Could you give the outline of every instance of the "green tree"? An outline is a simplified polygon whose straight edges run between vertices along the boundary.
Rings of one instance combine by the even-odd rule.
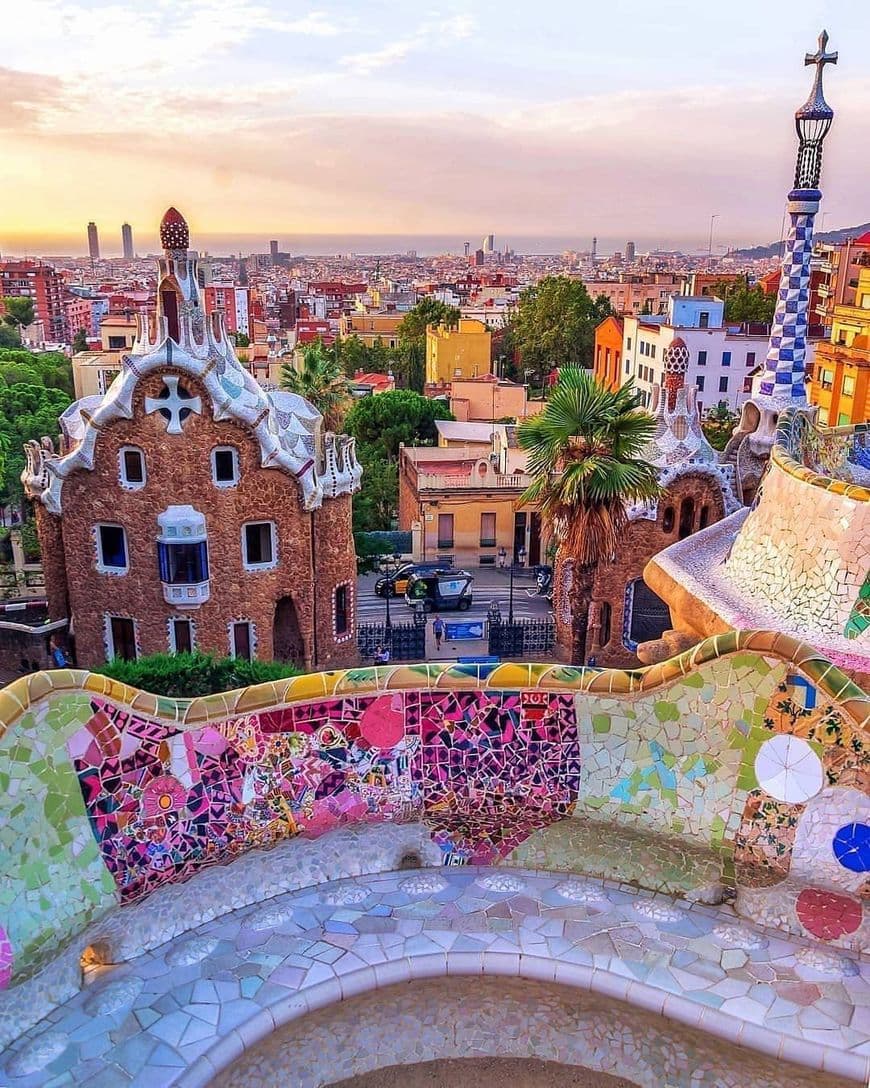
[[[28,326],[33,322],[35,314],[33,299],[26,297],[13,297],[4,297],[3,301],[5,312],[2,319],[7,325],[18,326]]]
[[[391,363],[398,388],[422,394],[425,386],[425,337],[418,340],[405,341],[394,354]]]
[[[23,502],[23,493],[20,478],[25,462],[23,447],[25,442],[47,436],[55,439],[59,433],[59,417],[72,401],[69,395],[62,390],[31,384],[14,384],[10,386],[0,382],[0,444],[6,452],[0,497],[4,501]]]
[[[241,348],[250,346],[250,339],[248,335],[243,332],[236,332],[234,335],[235,346]]]
[[[365,343],[357,334],[348,337],[336,340],[334,347],[334,352],[345,374],[349,379],[353,377],[357,371],[369,371],[369,351]]]
[[[353,497],[353,532],[388,531],[392,528],[398,505],[398,463],[394,460],[385,459],[379,447],[373,447],[366,444],[357,444],[357,455],[363,469],[361,490]]]
[[[86,331],[82,327],[76,332],[72,342],[72,349],[74,353],[82,352],[88,350],[87,335]]]
[[[719,281],[711,286],[711,293],[725,301],[724,316],[725,322],[738,323],[763,323],[770,324],[773,320],[776,302],[775,296],[765,294],[760,285],[749,287],[747,279],[736,281]]]
[[[334,352],[327,349],[319,341],[304,348],[302,367],[297,370],[292,361],[284,364],[281,377],[282,388],[302,396],[322,413],[326,429],[336,431],[340,428],[349,397],[348,383]]]
[[[74,388],[72,366],[69,358],[61,352],[48,352],[34,353],[19,347],[13,348],[0,348],[0,381],[9,386],[16,384],[34,384],[65,391],[69,396],[73,396]]]
[[[590,367],[592,363],[595,326],[612,311],[604,295],[593,302],[582,282],[563,276],[548,276],[521,292],[511,331],[524,369],[531,369],[538,385],[543,385],[545,374],[554,367],[573,366]]]
[[[724,450],[732,434],[738,418],[736,414],[731,411],[726,401],[719,401],[714,407],[709,410],[706,417],[702,423],[702,428],[706,437],[715,450],[720,451]]]
[[[523,502],[537,505],[558,544],[556,582],[571,574],[568,592],[572,621],[571,663],[585,665],[588,616],[597,566],[613,560],[628,521],[627,503],[655,498],[660,492],[656,469],[643,459],[644,448],[653,435],[656,423],[651,415],[637,406],[636,393],[630,382],[615,392],[597,383],[591,373],[572,367],[563,369],[543,412],[521,424],[518,433],[520,445],[528,451],[527,471],[534,479],[523,495]]]
[[[20,347],[21,343],[21,339],[18,329],[4,323],[0,323],[0,348],[13,348]]]
[[[396,390],[357,400],[349,411],[345,420],[345,430],[357,439],[357,444],[370,447],[385,459],[398,461],[400,445],[422,445],[433,444],[437,437],[435,420],[450,420],[454,418],[444,401],[430,399],[410,390]]]
[[[425,341],[426,327],[431,324],[443,324],[451,326],[458,323],[460,316],[459,310],[438,300],[431,295],[427,295],[422,299],[408,312],[400,323],[398,329],[399,338],[403,345],[412,342]]]
[[[430,399],[405,388],[357,400],[345,418],[346,431],[357,439],[357,454],[363,467],[361,490],[353,497],[353,527],[355,532],[391,529],[398,506],[398,466],[400,445],[432,445],[437,437],[436,420],[454,418],[444,401]]]

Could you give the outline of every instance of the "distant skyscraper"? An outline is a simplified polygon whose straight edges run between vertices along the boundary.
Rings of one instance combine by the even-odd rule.
[[[470,242],[465,240],[464,245],[464,254],[467,259],[470,251]]]
[[[634,261],[635,257],[635,243],[632,241],[627,241],[625,248],[625,261]]]
[[[592,249],[591,254],[593,261],[596,257],[597,251],[597,237],[593,237],[592,242]]]
[[[132,229],[129,223],[124,223],[121,228],[122,246],[122,251],[124,259],[129,260],[133,258],[134,254],[133,248]]]
[[[494,234],[487,234],[483,240],[483,251],[485,254],[494,252]]]
[[[483,249],[479,249],[475,251],[474,258],[474,262],[473,262],[475,266],[480,266],[484,265],[485,254]]]
[[[279,252],[279,244],[277,240],[270,240],[270,253],[273,263],[277,261]]]
[[[88,223],[87,229],[89,253],[91,260],[97,260],[100,256],[98,234],[96,223],[92,221]]]

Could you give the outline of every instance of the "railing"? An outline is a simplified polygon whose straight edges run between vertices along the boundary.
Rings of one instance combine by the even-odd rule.
[[[870,424],[857,424],[853,426],[828,429],[818,429],[803,412],[796,411],[787,414],[781,421],[778,430],[777,441],[797,463],[816,473],[848,482],[864,482],[870,470]]]
[[[555,640],[555,624],[553,620],[523,620],[512,623],[489,621],[488,626],[488,650],[490,655],[500,657],[512,657],[550,652]]]
[[[524,473],[508,474],[497,474],[493,476],[481,476],[474,474],[458,475],[427,473],[418,473],[417,480],[418,490],[432,490],[447,491],[473,489],[484,490],[506,489],[523,490],[532,483],[532,477]]]
[[[384,623],[361,624],[357,628],[357,647],[364,664],[371,664],[380,648],[389,651],[391,662],[400,661],[419,661],[426,659],[426,622],[393,624],[388,629]]]

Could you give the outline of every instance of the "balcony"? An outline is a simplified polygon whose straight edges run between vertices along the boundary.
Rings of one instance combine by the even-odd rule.
[[[532,483],[533,478],[526,473],[508,474],[498,474],[482,477],[471,473],[462,475],[427,473],[417,473],[417,491],[445,491],[449,492],[469,490],[482,490],[486,491],[501,490],[511,490],[522,491]]]
[[[157,540],[158,562],[164,599],[168,603],[180,608],[196,608],[208,601],[210,593],[208,550],[204,517],[189,505],[169,507],[157,517],[160,532]]]

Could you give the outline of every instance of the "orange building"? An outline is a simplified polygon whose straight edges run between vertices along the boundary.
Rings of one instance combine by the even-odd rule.
[[[813,379],[808,389],[811,401],[819,406],[819,424],[834,427],[870,422],[870,268],[862,268],[859,273],[853,303],[836,305],[833,309],[830,341],[817,345]]]
[[[593,373],[597,381],[613,391],[617,390],[622,384],[621,366],[623,341],[623,321],[621,317],[608,316],[595,329]]]

